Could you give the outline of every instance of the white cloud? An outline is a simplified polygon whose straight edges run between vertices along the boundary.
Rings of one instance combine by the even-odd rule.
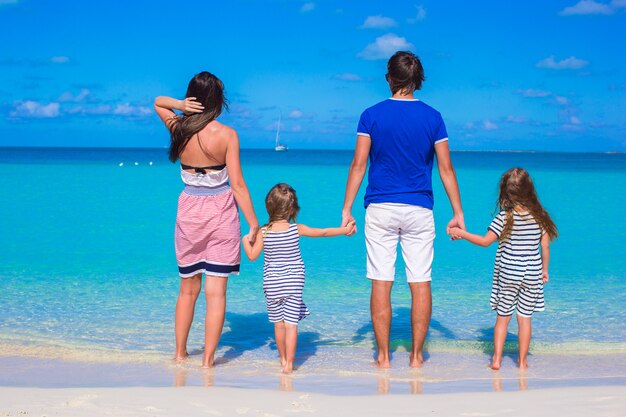
[[[408,42],[405,37],[400,37],[392,33],[389,33],[377,38],[375,42],[370,44],[362,51],[358,55],[359,57],[368,60],[388,59],[394,52],[401,50],[409,50],[414,49],[414,45]]]
[[[626,8],[626,0],[614,0],[610,2],[611,7],[618,9],[616,8]]]
[[[483,123],[483,128],[486,130],[494,130],[498,129],[498,126],[493,122],[489,120],[484,120]]]
[[[70,58],[66,56],[54,56],[50,58],[50,62],[57,64],[65,64],[70,62]]]
[[[509,115],[506,119],[507,122],[516,123],[524,123],[528,122],[528,119],[524,117],[518,116]]]
[[[132,105],[128,103],[120,103],[113,109],[112,114],[116,115],[129,116],[144,116],[152,114],[153,110],[145,106],[138,106]]]
[[[14,108],[10,113],[10,117],[21,118],[52,118],[60,116],[60,104],[56,102],[52,102],[47,104],[43,104],[35,101],[26,100],[28,101],[20,101],[15,103]]]
[[[569,104],[570,102],[571,101],[567,98],[563,96],[555,95],[554,98],[559,105],[564,106]]]
[[[301,13],[305,13],[313,11],[315,8],[315,3],[313,2],[308,2],[306,3],[305,3],[301,6],[300,11]]]
[[[608,5],[604,3],[597,2],[593,0],[581,0],[573,6],[566,7],[558,14],[562,16],[581,15],[599,14],[606,15],[610,15],[614,13],[614,10]]]
[[[547,97],[552,95],[552,93],[548,91],[535,89],[525,89],[527,90],[522,90],[518,92],[524,97],[533,98],[540,98]]]
[[[570,123],[573,125],[580,125],[582,123],[580,119],[579,118],[575,116],[571,116],[570,119]]]
[[[466,124],[465,122],[464,128],[468,130],[472,130],[475,129],[475,126],[474,122],[467,122]]]
[[[59,101],[64,102],[81,102],[91,95],[91,92],[87,89],[84,88],[80,90],[80,92],[76,95],[74,95],[70,92],[64,92],[58,99]]]
[[[407,21],[408,23],[413,24],[426,18],[426,10],[423,5],[418,5],[420,6],[415,6],[417,10],[417,15],[413,18],[408,18]]]
[[[303,117],[304,115],[304,114],[301,110],[297,109],[293,109],[288,115],[289,118],[294,119],[298,119]]]
[[[579,69],[585,67],[590,63],[588,61],[571,56],[567,58],[560,61],[556,61],[554,55],[552,55],[538,62],[536,65],[539,68],[544,68],[557,70],[568,69]]]
[[[389,28],[397,26],[397,22],[393,18],[387,17],[380,15],[375,16],[368,16],[364,22],[360,27],[362,29],[382,29]]]
[[[360,81],[363,79],[359,75],[351,73],[345,73],[341,74],[337,74],[332,78],[344,81]]]

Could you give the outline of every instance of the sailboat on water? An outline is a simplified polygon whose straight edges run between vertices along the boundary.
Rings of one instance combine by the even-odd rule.
[[[286,145],[280,144],[280,130],[281,116],[279,113],[279,117],[277,127],[275,143],[275,151],[280,152],[289,150],[288,149]]]

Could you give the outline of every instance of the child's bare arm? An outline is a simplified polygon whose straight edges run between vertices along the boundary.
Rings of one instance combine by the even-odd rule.
[[[300,236],[315,237],[330,237],[342,235],[348,235],[355,230],[355,222],[353,221],[342,227],[328,228],[312,228],[302,224],[298,224],[298,231]]]
[[[250,242],[248,234],[242,238],[242,244],[246,255],[251,261],[255,261],[260,255],[263,249],[263,238],[261,230],[259,230],[256,235],[256,238],[253,245]]]
[[[548,270],[549,266],[550,258],[550,237],[548,233],[544,233],[541,239],[541,245],[542,267],[542,279],[544,284],[548,282],[549,278]]]
[[[476,245],[484,247],[488,247],[497,240],[497,235],[490,230],[483,236],[478,235],[470,233],[457,227],[451,228],[450,234],[453,236],[458,236]]]

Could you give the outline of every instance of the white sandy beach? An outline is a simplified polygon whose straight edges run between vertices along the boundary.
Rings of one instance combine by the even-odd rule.
[[[172,416],[255,416],[271,417],[300,415],[357,417],[374,416],[526,416],[611,417],[626,416],[626,386],[598,386],[491,393],[478,393],[415,395],[337,396],[308,393],[212,387],[160,388],[86,388],[66,389],[0,388],[0,417],[34,416],[101,417],[110,416],[144,416],[149,417]]]

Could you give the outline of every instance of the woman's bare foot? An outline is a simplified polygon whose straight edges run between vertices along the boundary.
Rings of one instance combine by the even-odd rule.
[[[522,359],[518,358],[518,367],[522,370],[528,369],[528,364],[526,358]]]
[[[286,366],[287,362],[286,358],[280,358],[281,369],[282,368],[284,368]]]
[[[202,363],[202,368],[213,368],[214,366],[214,357],[212,356],[203,356]]]
[[[416,355],[411,354],[410,357],[410,367],[415,368],[419,368],[423,367],[423,363],[424,363],[422,354],[421,352]]]
[[[282,368],[282,373],[284,374],[288,374],[292,373],[293,369],[293,363],[291,362],[286,362],[284,366]]]
[[[489,366],[492,370],[499,370],[501,366],[501,358],[498,358],[494,356]]]

